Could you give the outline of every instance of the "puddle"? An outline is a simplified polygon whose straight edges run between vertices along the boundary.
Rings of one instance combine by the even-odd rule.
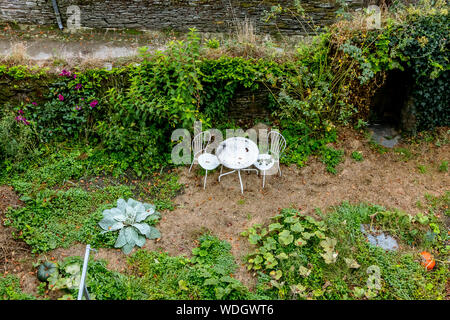
[[[388,148],[392,148],[400,142],[401,136],[397,130],[391,126],[386,124],[370,124],[367,128],[371,134],[372,138],[376,143]]]
[[[361,232],[365,235],[371,245],[375,246],[380,247],[385,250],[392,251],[396,251],[399,247],[397,241],[392,237],[391,236],[377,230],[373,228],[369,228],[369,226],[367,225],[361,225],[360,228]]]

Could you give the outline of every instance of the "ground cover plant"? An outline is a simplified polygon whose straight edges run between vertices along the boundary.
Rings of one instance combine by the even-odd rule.
[[[220,197],[216,194],[196,203],[173,201],[185,191],[171,158],[171,149],[179,142],[169,139],[173,130],[183,128],[192,132],[194,121],[201,121],[203,129],[218,128],[223,131],[243,125],[247,129],[264,122],[272,129],[278,129],[286,139],[287,147],[280,160],[282,166],[324,171],[326,180],[305,181],[306,171],[294,171],[295,182],[280,190],[284,194],[305,188],[308,197],[332,197],[327,179],[348,179],[348,167],[383,166],[355,140],[350,151],[339,143],[340,128],[351,128],[363,133],[376,156],[390,155],[403,164],[414,163],[405,181],[417,187],[429,175],[443,182],[448,181],[448,128],[450,124],[448,66],[448,9],[442,1],[423,1],[417,6],[393,6],[385,13],[381,29],[367,30],[358,14],[350,16],[343,7],[340,20],[319,32],[307,42],[298,43],[289,54],[275,56],[260,48],[250,40],[232,44],[214,39],[206,40],[193,28],[182,39],[170,41],[163,52],[142,47],[136,61],[111,68],[61,68],[56,72],[6,61],[0,64],[0,186],[10,186],[18,199],[13,207],[0,208],[1,231],[26,245],[39,282],[33,295],[22,291],[20,279],[10,274],[0,274],[0,299],[77,299],[82,258],[74,254],[56,261],[45,256],[88,244],[109,254],[120,253],[126,267],[119,269],[102,259],[89,261],[88,288],[92,298],[101,300],[150,299],[403,299],[447,299],[449,194],[425,194],[425,200],[409,199],[422,212],[415,214],[374,204],[361,203],[360,198],[325,210],[305,213],[298,207],[304,204],[283,205],[270,222],[263,218],[268,212],[241,212],[239,207],[247,207],[251,198],[233,198],[233,205],[223,209],[206,205]],[[409,113],[417,122],[403,137],[412,145],[442,148],[440,159],[429,159],[405,144],[392,150],[375,142],[365,128],[370,121],[374,96],[395,70],[407,81],[414,104]],[[241,89],[254,95],[263,90],[267,93],[267,119],[237,121],[228,117],[232,100]],[[198,220],[180,220],[173,223],[186,224],[191,233],[170,254],[161,250],[160,239],[169,242],[180,235],[160,232],[162,221],[172,213],[189,207],[188,217],[195,216]],[[211,224],[239,228],[252,250],[246,253],[235,247],[236,242],[227,231],[218,236],[193,223],[209,220],[201,214],[216,215]],[[398,250],[386,250],[372,245],[365,230],[378,234],[382,231],[397,240]],[[435,265],[428,271],[422,264],[421,252],[429,253]],[[278,13],[290,9],[277,6],[265,17],[275,19]],[[373,176],[363,176],[352,188],[371,183]],[[242,268],[247,269],[248,284],[235,276]],[[297,13],[305,20],[300,2],[296,2]],[[237,252],[247,254],[242,265],[238,261]],[[266,195],[267,189],[258,189],[252,196]],[[198,183],[197,175],[188,177],[190,185]],[[262,222],[247,228],[253,219]],[[308,168],[316,159],[320,166]],[[403,197],[410,197],[397,184]],[[175,254],[188,248],[188,255]]]
[[[151,199],[157,209],[173,209],[170,199],[181,187],[176,181],[176,177],[170,174],[155,177],[151,183],[142,181],[134,184],[125,177],[120,182],[111,177],[101,177],[91,175],[99,171],[89,171],[89,166],[79,150],[74,152],[61,150],[46,157],[35,158],[11,169],[10,174],[5,178],[15,189],[20,195],[20,199],[25,204],[22,208],[8,211],[3,222],[7,226],[14,227],[17,231],[16,236],[22,239],[32,247],[33,252],[44,252],[59,247],[67,247],[76,242],[91,243],[96,246],[113,246],[115,242],[113,234],[101,234],[101,229],[98,224],[102,219],[103,211],[113,208],[118,199],[135,197]],[[151,217],[146,217],[149,227],[155,224],[156,220]]]
[[[139,249],[128,258],[129,270],[126,274],[109,270],[105,261],[101,260],[91,260],[88,266],[90,275],[87,284],[92,299],[107,300],[152,299],[197,299],[260,299],[266,297],[253,294],[238,280],[233,278],[233,274],[236,268],[234,257],[230,253],[230,245],[226,241],[222,241],[213,236],[205,234],[198,239],[198,246],[192,250],[193,257],[189,259],[183,256],[173,257],[163,252],[150,251]],[[62,299],[76,299],[78,292],[79,277],[79,273],[83,260],[79,257],[69,257],[58,263],[58,271],[45,282],[45,286],[54,291],[58,290]],[[9,298],[14,297],[8,290]],[[5,281],[5,286],[10,283]]]
[[[421,215],[414,217],[405,213],[388,211],[381,207],[363,204],[355,206],[345,203],[326,215],[318,213],[323,219],[318,219],[304,215],[294,209],[284,209],[267,225],[255,225],[243,233],[256,248],[247,258],[248,269],[258,275],[259,279],[258,289],[273,298],[290,299],[353,299],[364,298],[377,299],[444,299],[446,294],[445,287],[448,271],[445,261],[431,274],[420,263],[420,257],[417,250],[425,249],[430,250],[438,257],[444,258],[448,255],[447,234],[432,244],[427,240],[441,234],[440,229],[444,227],[435,216]],[[362,224],[369,224],[374,227],[393,233],[401,242],[402,249],[397,252],[384,250],[369,243],[361,230]]]

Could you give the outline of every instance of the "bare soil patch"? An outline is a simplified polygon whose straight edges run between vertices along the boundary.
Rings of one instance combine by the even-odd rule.
[[[422,201],[426,193],[438,196],[450,189],[450,178],[448,173],[438,171],[439,162],[450,159],[450,145],[437,147],[431,143],[409,147],[416,156],[407,162],[401,161],[399,155],[393,152],[381,154],[372,149],[362,135],[352,130],[342,130],[334,147],[345,149],[345,161],[337,167],[338,173],[334,175],[326,172],[325,165],[314,157],[306,167],[300,168],[296,166],[282,167],[282,176],[275,175],[266,177],[266,184],[263,190],[261,177],[253,173],[243,173],[244,194],[241,194],[237,173],[223,177],[218,183],[218,170],[208,174],[206,190],[203,189],[203,176],[199,175],[195,166],[190,174],[187,168],[179,168],[180,182],[186,185],[184,193],[175,199],[177,207],[174,211],[165,213],[158,227],[163,235],[159,242],[148,241],[144,248],[152,250],[163,250],[175,255],[182,254],[190,255],[190,251],[196,246],[196,239],[201,233],[208,231],[222,239],[231,242],[232,252],[240,266],[236,277],[248,285],[253,285],[255,280],[246,270],[243,257],[252,249],[247,240],[239,235],[242,231],[256,223],[267,223],[281,208],[294,207],[307,214],[314,214],[315,208],[319,208],[324,211],[345,201],[352,203],[364,202],[381,205],[392,209],[396,208],[412,214],[420,212],[416,205],[417,201]],[[353,151],[361,151],[365,159],[361,162],[354,161],[350,156]],[[429,166],[428,172],[424,174],[417,169],[419,163]]]

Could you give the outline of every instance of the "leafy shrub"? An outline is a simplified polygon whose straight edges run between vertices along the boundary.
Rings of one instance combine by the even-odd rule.
[[[190,30],[187,41],[170,42],[168,50],[163,53],[158,52],[151,56],[143,51],[144,62],[130,70],[129,88],[123,89],[111,88],[106,95],[107,105],[105,121],[99,121],[96,128],[108,151],[124,154],[139,165],[135,168],[138,175],[142,174],[142,167],[150,170],[159,167],[163,164],[168,162],[170,155],[170,147],[169,138],[172,130],[177,127],[191,128],[195,120],[202,118],[199,111],[201,84],[199,78],[199,59],[200,39],[196,31]]]
[[[445,1],[431,1],[425,0],[418,4],[398,10],[394,15],[395,18],[387,18],[382,29],[369,31],[352,27],[352,22],[341,23],[331,28],[333,32],[332,44],[345,54],[340,59],[353,75],[350,79],[356,78],[360,80],[360,85],[354,85],[350,80],[349,89],[351,103],[358,107],[358,116],[367,119],[369,102],[375,91],[384,81],[387,70],[398,69],[402,71],[405,79],[409,84],[410,89],[408,93],[413,98],[414,106],[410,111],[415,116],[419,130],[450,125],[450,114],[448,110],[449,90],[448,85],[449,81],[448,59],[445,48],[449,45],[446,36],[448,25],[448,10]],[[358,69],[356,73],[349,70],[355,70],[349,67],[356,65]]]
[[[353,153],[352,151],[351,157],[356,161],[363,161],[363,156],[361,152],[355,151]]]
[[[33,122],[37,130],[42,141],[61,140],[67,138],[83,139],[88,142],[89,136],[93,134],[93,127],[100,114],[98,110],[101,106],[98,95],[102,93],[103,87],[110,78],[119,76],[123,69],[119,69],[111,71],[94,69],[83,73],[73,73],[64,69],[59,75],[57,80],[51,84],[46,98],[46,102],[40,103],[31,103],[26,105],[24,109],[26,113],[30,113],[30,121]]]
[[[287,143],[286,149],[281,158],[281,162],[287,164],[294,163],[301,167],[305,165],[310,155],[318,153],[326,144],[336,141],[336,131],[330,128],[330,131],[325,131],[325,133],[318,133],[312,129],[309,125],[301,121],[297,122],[287,121],[282,121],[280,125],[281,127],[281,132],[285,138]]]
[[[30,153],[36,148],[37,144],[36,136],[32,126],[28,125],[24,121],[20,121],[18,117],[26,118],[19,114],[19,110],[22,114],[23,109],[18,109],[15,113],[6,109],[1,111],[0,112],[0,168],[2,162],[6,160],[10,162],[23,160]]]
[[[331,147],[325,146],[325,147],[321,149],[321,160],[326,166],[327,171],[331,173],[336,174],[337,172],[335,168],[338,164],[342,162],[343,160],[344,151],[342,150],[337,150]]]
[[[419,9],[408,15],[402,27],[394,35],[393,41],[398,42],[399,59],[406,60],[406,65],[414,80],[413,96],[415,101],[416,114],[419,125],[419,129],[427,129],[439,126],[448,126],[450,123],[450,113],[448,106],[450,88],[449,86],[450,80],[449,63],[445,48],[448,47],[448,38],[445,34],[448,29],[448,8],[444,7],[435,7],[425,11],[425,14]]]
[[[211,39],[208,39],[206,43],[207,47],[212,49],[216,49],[219,48],[220,44],[219,40],[218,40],[215,38]]]

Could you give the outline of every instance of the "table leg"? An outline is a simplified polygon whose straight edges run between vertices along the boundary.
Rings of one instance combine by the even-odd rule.
[[[221,174],[220,174],[218,179],[220,183],[220,179],[221,177],[235,172],[237,170],[232,170],[232,171]]]

